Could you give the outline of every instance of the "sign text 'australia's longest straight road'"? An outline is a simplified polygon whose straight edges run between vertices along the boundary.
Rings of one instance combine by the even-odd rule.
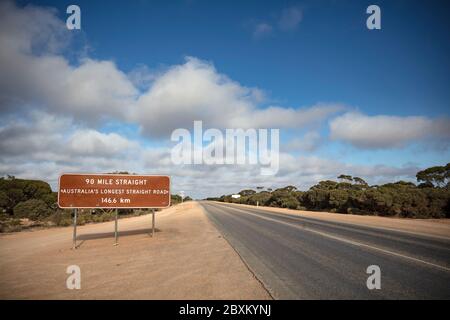
[[[62,174],[59,179],[58,204],[61,208],[163,208],[170,206],[170,178],[166,176],[142,175],[104,174]]]

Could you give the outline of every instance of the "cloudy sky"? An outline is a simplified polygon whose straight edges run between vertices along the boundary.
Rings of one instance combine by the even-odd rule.
[[[429,166],[446,164],[450,159],[450,61],[448,4],[436,2],[378,1],[382,14],[382,30],[369,31],[366,27],[368,1],[172,1],[141,1],[132,2],[90,1],[0,1],[0,174],[47,180],[56,190],[58,175],[64,172],[99,172],[126,171],[144,174],[171,174],[173,192],[183,191],[194,197],[214,196],[260,186],[273,188],[290,184],[306,189],[319,180],[332,179],[342,173],[360,176],[373,184],[402,179],[414,181],[415,172]],[[276,176],[261,176],[258,165],[173,165],[170,157],[172,130],[179,128],[193,129],[193,120],[202,120],[205,128],[280,128],[280,169]],[[65,23],[67,6],[74,3],[81,7],[81,30],[68,30]]]

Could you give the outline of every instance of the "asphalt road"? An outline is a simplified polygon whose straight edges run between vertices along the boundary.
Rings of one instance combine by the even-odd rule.
[[[270,212],[262,208],[240,206],[204,201],[200,202],[209,218],[238,253],[250,269],[276,299],[450,299],[450,240],[420,236],[409,233],[345,224],[293,215]],[[381,289],[368,290],[366,282],[370,274],[366,273],[369,265],[378,265],[381,271]]]

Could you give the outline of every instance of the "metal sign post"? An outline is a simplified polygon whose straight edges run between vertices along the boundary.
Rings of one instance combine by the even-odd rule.
[[[76,249],[76,236],[77,220],[77,208],[75,208],[73,212],[74,214],[73,231],[73,245],[72,249]]]
[[[154,236],[155,224],[155,212],[153,208],[152,210],[152,231],[151,235],[152,237]]]
[[[114,245],[117,246],[118,244],[118,209],[115,209],[115,241]]]

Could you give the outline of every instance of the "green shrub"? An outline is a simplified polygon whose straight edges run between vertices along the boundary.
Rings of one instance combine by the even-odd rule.
[[[7,195],[4,191],[0,191],[0,212],[7,208],[9,203],[9,199]]]
[[[52,192],[49,184],[43,181],[35,180],[18,179],[11,177],[6,178],[0,177],[0,207],[4,209],[9,213],[12,213],[15,206],[21,202],[32,199],[37,199],[42,200],[48,204],[49,206],[56,202],[56,194]]]
[[[378,185],[370,186],[361,178],[344,175],[337,177],[343,182],[338,182],[329,180],[321,181],[305,192],[299,191],[293,186],[279,188],[272,192],[262,191],[257,193],[252,190],[247,189],[240,192],[242,198],[234,199],[229,195],[224,195],[219,198],[213,198],[214,200],[247,204],[277,207],[306,210],[315,210],[344,213],[417,218],[450,218],[450,163],[445,166],[427,169],[418,173],[418,181],[426,181],[418,186],[411,182],[400,181],[379,186]]]
[[[31,220],[39,220],[46,217],[50,216],[52,214],[52,210],[48,206],[43,200],[31,199],[21,202],[14,207],[14,216],[17,218],[27,218]]]
[[[288,198],[284,198],[281,204],[281,206],[282,208],[297,209],[300,205],[299,201],[294,197],[290,197]]]

